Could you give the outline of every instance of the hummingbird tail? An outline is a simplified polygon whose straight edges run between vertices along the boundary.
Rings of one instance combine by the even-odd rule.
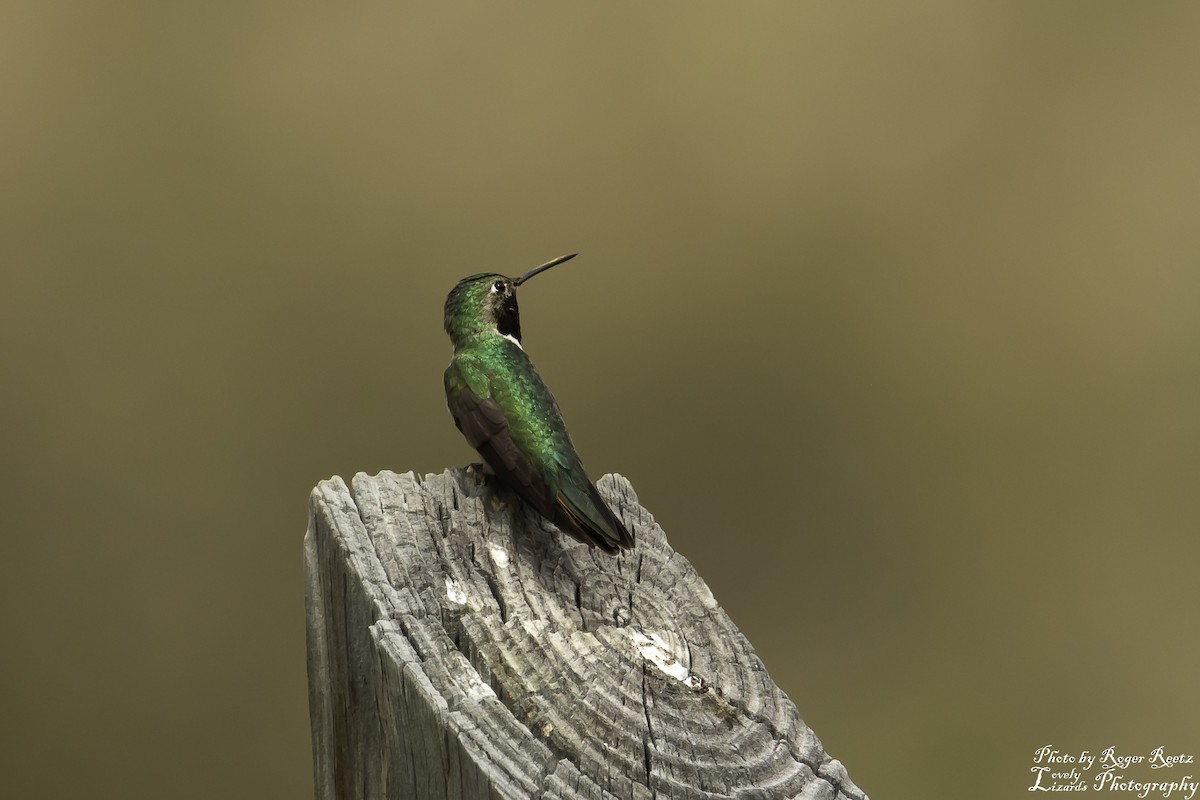
[[[559,513],[553,521],[561,528],[588,544],[598,547],[614,555],[618,550],[634,547],[634,540],[632,535],[599,494],[589,481],[585,488],[569,484],[563,487],[557,499],[557,506]]]

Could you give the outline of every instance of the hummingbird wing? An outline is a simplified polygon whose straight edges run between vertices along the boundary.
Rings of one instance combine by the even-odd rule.
[[[548,459],[546,468],[541,470],[517,440],[530,438],[514,433],[513,426],[501,405],[481,392],[504,391],[506,387],[495,387],[491,378],[474,388],[458,366],[452,363],[445,373],[447,404],[459,430],[502,480],[554,525],[578,540],[611,553],[633,545],[633,537],[612,512],[587,477],[568,437],[556,443],[554,456]],[[557,407],[543,386],[553,412],[557,415]]]
[[[554,506],[552,494],[530,459],[520,448],[512,437],[506,415],[501,407],[489,397],[482,397],[473,390],[459,370],[453,364],[445,373],[447,404],[457,426],[468,442],[483,458],[496,474],[547,518],[552,518]]]

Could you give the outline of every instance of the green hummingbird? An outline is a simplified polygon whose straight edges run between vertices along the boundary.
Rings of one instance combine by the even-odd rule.
[[[534,276],[576,256],[574,252],[538,266],[515,279],[489,272],[465,277],[450,291],[445,304],[444,326],[453,344],[454,354],[444,376],[447,404],[458,428],[495,474],[551,523],[578,540],[611,553],[634,546],[633,536],[604,501],[587,475],[568,432],[555,399],[538,374],[522,346],[516,288]]]

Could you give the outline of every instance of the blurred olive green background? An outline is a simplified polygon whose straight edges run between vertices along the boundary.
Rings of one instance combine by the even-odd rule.
[[[442,300],[458,277],[485,269],[515,274],[566,251],[583,256],[521,290],[526,348],[557,395],[590,471],[626,474],[679,550],[692,560],[824,743],[873,797],[1024,796],[1034,748],[1200,751],[1197,618],[1200,449],[1200,8],[1179,4],[370,4],[341,8],[299,4],[13,3],[0,10],[0,233],[5,519],[0,796],[16,798],[311,797],[301,555],[308,491],[321,478],[382,470],[433,472],[474,460],[444,409]]]

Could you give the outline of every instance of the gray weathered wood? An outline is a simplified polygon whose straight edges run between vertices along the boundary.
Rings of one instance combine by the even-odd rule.
[[[624,477],[604,476],[599,489],[636,535],[637,548],[613,558],[564,537],[506,492],[486,485],[474,470],[452,470],[439,475],[358,474],[349,490],[339,477],[323,482],[313,490],[306,551],[310,701],[317,799],[406,798],[865,798],[838,761],[830,758],[688,561],[675,553]]]

